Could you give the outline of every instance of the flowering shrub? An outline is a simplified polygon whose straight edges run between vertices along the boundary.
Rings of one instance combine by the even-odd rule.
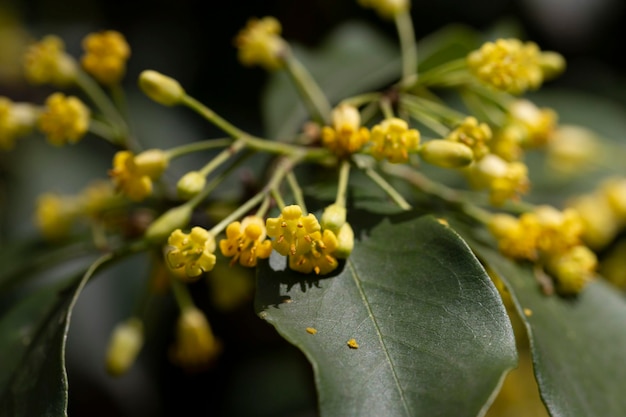
[[[0,288],[9,306],[0,321],[0,352],[16,359],[0,365],[0,414],[8,416],[66,415],[68,397],[64,350],[73,307],[82,291],[102,270],[136,254],[149,254],[150,270],[134,310],[111,331],[104,361],[110,376],[125,376],[154,338],[145,330],[154,326],[147,301],[171,295],[179,311],[172,328],[158,327],[174,337],[166,359],[189,372],[211,372],[230,348],[190,289],[199,282],[213,282],[216,305],[245,303],[252,290],[236,286],[242,271],[255,270],[254,308],[259,317],[275,327],[279,334],[306,354],[314,369],[320,414],[328,416],[460,416],[497,415],[500,403],[531,401],[506,395],[536,383],[534,378],[514,379],[532,357],[540,395],[550,415],[617,416],[626,413],[620,382],[626,381],[621,353],[626,346],[626,308],[620,288],[626,287],[620,236],[626,222],[626,178],[619,176],[620,165],[607,166],[592,190],[554,190],[546,201],[532,191],[546,189],[554,177],[573,178],[578,167],[598,164],[600,152],[619,153],[622,148],[577,125],[561,124],[558,110],[542,104],[530,95],[565,70],[564,58],[531,42],[509,38],[480,43],[475,33],[466,40],[467,50],[450,57],[444,38],[424,57],[414,35],[408,1],[360,1],[397,26],[401,55],[381,77],[364,82],[358,73],[351,77],[350,94],[330,89],[308,69],[274,17],[253,18],[233,37],[240,64],[288,75],[300,102],[284,97],[281,126],[289,128],[288,116],[297,122],[294,129],[259,137],[228,121],[185,90],[174,74],[165,75],[156,68],[129,75],[126,67],[132,50],[122,33],[110,30],[85,35],[82,58],[68,54],[60,37],[48,35],[24,51],[23,70],[28,82],[56,89],[42,104],[14,102],[10,97],[0,97],[0,147],[6,155],[39,134],[53,147],[71,147],[82,141],[104,141],[112,148],[108,172],[73,196],[47,192],[34,202],[40,252],[0,274]],[[163,148],[143,147],[117,100],[123,78],[137,76],[137,88],[156,106],[183,107],[222,131],[227,136]],[[86,254],[99,256],[77,277],[44,284],[41,290],[24,285],[32,276],[28,264],[65,264]],[[189,154],[206,157],[203,164],[173,179],[173,164]],[[243,171],[254,173],[255,181],[246,183],[233,199],[223,195]],[[39,302],[43,310],[35,312],[28,306]]]

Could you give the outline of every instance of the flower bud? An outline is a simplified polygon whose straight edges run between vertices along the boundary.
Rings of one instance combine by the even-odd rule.
[[[339,230],[340,231],[336,234],[338,243],[337,247],[333,253],[336,258],[342,259],[346,259],[351,253],[354,247],[354,233],[352,228],[349,223],[344,223]]]
[[[180,104],[185,95],[185,91],[178,82],[174,79],[152,70],[144,70],[139,77],[139,85],[143,92],[154,101],[167,106],[172,106]]]
[[[539,63],[542,71],[544,80],[549,80],[554,78],[560,75],[564,71],[566,66],[566,62],[563,56],[558,53],[549,51],[547,52],[542,52],[539,59]]]
[[[474,157],[472,149],[461,143],[440,139],[426,142],[420,149],[420,157],[427,162],[434,165],[445,168],[459,168],[469,165],[474,159]]]
[[[124,374],[134,362],[143,344],[143,324],[138,318],[132,318],[119,324],[114,329],[109,344],[106,356],[106,368],[108,373],[114,376],[118,376]]]
[[[204,189],[206,182],[206,178],[203,174],[198,171],[190,171],[180,178],[177,184],[177,188],[178,196],[182,199],[186,200],[190,199],[196,195]]]
[[[149,177],[154,180],[159,178],[168,166],[169,162],[169,159],[165,151],[158,149],[151,149],[142,152],[134,157],[134,161],[138,173]]]
[[[321,218],[321,225],[322,229],[328,229],[337,234],[342,226],[346,223],[346,208],[340,206],[336,204],[332,204],[327,207],[324,211]]]
[[[145,234],[146,239],[153,242],[160,242],[165,240],[174,230],[185,227],[190,221],[192,213],[192,207],[185,204],[171,209],[164,213],[159,217],[150,225]]]

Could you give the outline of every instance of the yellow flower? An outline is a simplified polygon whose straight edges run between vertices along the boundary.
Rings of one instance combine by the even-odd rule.
[[[490,192],[490,201],[492,205],[499,206],[508,200],[515,200],[520,198],[521,194],[525,193],[529,190],[530,184],[528,177],[528,168],[523,162],[508,162],[496,155],[492,154],[488,154],[470,168],[467,172],[469,181],[474,188],[480,189],[487,188]]]
[[[109,341],[106,356],[106,368],[109,374],[116,376],[126,373],[135,361],[143,345],[144,338],[143,331],[143,324],[140,319],[133,317],[115,326]]]
[[[176,338],[170,352],[172,362],[190,371],[195,371],[204,369],[214,361],[221,351],[221,344],[215,337],[208,321],[203,312],[194,307],[183,310],[176,324]]]
[[[314,232],[310,236],[312,243],[310,250],[302,254],[289,256],[289,267],[294,270],[299,272],[306,273],[314,272],[318,275],[324,275],[333,271],[338,265],[337,260],[333,253],[338,247],[338,241],[336,235],[329,230],[324,230],[323,234],[319,231]]]
[[[586,245],[595,250],[600,250],[606,247],[610,244],[620,231],[622,224],[620,217],[615,211],[606,195],[598,191],[595,191],[588,194],[580,195],[573,198],[568,201],[567,206],[577,212],[581,219],[583,226],[582,239]]]
[[[37,115],[37,111],[34,106],[27,103],[15,103],[6,97],[0,96],[0,150],[10,150],[14,147],[16,138],[28,134],[36,123]]]
[[[529,100],[524,99],[514,101],[508,109],[509,123],[516,123],[522,126],[525,130],[522,146],[526,148],[535,148],[543,146],[548,143],[552,136],[556,127],[558,118],[556,112],[548,108],[539,108]]]
[[[376,159],[386,159],[393,163],[403,163],[408,161],[409,153],[418,151],[420,139],[420,133],[414,129],[409,129],[407,122],[398,118],[390,118],[374,126],[371,131],[371,146],[370,151]]]
[[[115,191],[111,183],[107,181],[95,181],[87,186],[81,193],[79,196],[81,203],[82,211],[88,216],[92,217],[97,216],[103,211],[120,203],[121,197],[115,194]]]
[[[187,277],[192,278],[199,277],[203,272],[210,271],[214,266],[216,262],[216,257],[214,254],[216,247],[215,237],[208,231],[200,227],[192,227],[190,234],[185,234],[179,228],[172,232],[168,240],[168,246],[166,249],[166,259],[170,267],[175,270],[184,267],[185,271]]]
[[[342,158],[358,151],[368,142],[370,135],[369,130],[365,127],[360,126],[361,123],[359,111],[353,106],[344,104],[335,108],[331,114],[333,125],[332,127],[328,126],[323,127],[321,134],[323,145]]]
[[[149,176],[141,174],[138,170],[134,161],[134,154],[129,151],[118,151],[115,155],[113,161],[113,167],[109,173],[117,190],[121,192],[130,199],[134,201],[141,201],[151,194],[152,190],[152,182]]]
[[[488,227],[493,236],[497,239],[500,252],[506,256],[515,259],[537,260],[538,255],[537,242],[540,232],[540,227],[535,217],[531,215],[523,214],[519,219],[507,214],[499,213],[491,216]]]
[[[471,148],[474,154],[474,159],[478,160],[485,156],[490,151],[486,143],[492,139],[492,132],[489,126],[484,123],[478,123],[477,118],[469,116],[465,118],[458,127],[455,128],[446,138],[446,140],[461,143]]]
[[[280,36],[281,30],[281,25],[279,21],[273,17],[265,17],[261,19],[252,18],[248,21],[246,27],[239,32],[235,39],[235,45],[238,49],[238,57],[241,63],[246,66],[251,66],[258,65],[270,70],[274,70],[284,67],[283,55],[287,47],[285,40]]]
[[[535,89],[540,86],[544,79],[541,63],[541,51],[535,43],[529,42],[524,43],[517,39],[499,39],[494,42],[487,42],[478,50],[471,52],[467,58],[468,67],[473,74],[483,82],[496,88],[514,94],[520,94],[529,89]]]
[[[577,245],[564,252],[558,254],[550,258],[547,263],[547,271],[555,278],[557,290],[560,294],[573,295],[580,293],[586,285],[593,280],[598,263],[596,254],[584,245]]]
[[[25,76],[28,81],[34,84],[48,84],[63,87],[74,82],[76,76],[77,66],[75,61],[70,55],[65,52],[65,47],[63,41],[55,36],[51,35],[43,38],[40,42],[36,43],[29,47],[24,56],[24,62]]]
[[[547,162],[550,167],[560,173],[565,174],[580,174],[595,168],[593,162],[602,157],[601,147],[597,135],[593,132],[583,127],[574,125],[560,125],[555,130],[550,141],[547,143]]]
[[[96,33],[91,33],[84,38],[82,44],[85,53],[81,60],[82,67],[97,80],[103,84],[110,85],[116,84],[121,80],[125,73],[126,67],[126,63],[130,55],[130,48],[123,35],[117,31],[109,30]]]
[[[113,168],[108,172],[117,189],[133,201],[141,201],[151,194],[152,190],[152,180],[160,177],[168,165],[168,159],[166,153],[158,149],[152,149],[143,152],[135,156],[131,151],[118,151],[115,155],[113,161]]]
[[[313,244],[313,240],[311,236],[314,232],[320,231],[320,226],[318,221],[314,215],[309,213],[307,216],[303,216],[301,207],[297,205],[291,205],[285,207],[278,218],[268,218],[266,221],[267,235],[275,239],[272,243],[274,249],[282,255],[301,255],[311,250]]]
[[[374,9],[380,16],[384,18],[391,19],[397,15],[404,12],[408,11],[410,7],[410,0],[358,0],[358,2],[361,6]]]
[[[266,235],[265,225],[263,219],[257,216],[247,216],[241,223],[237,221],[230,223],[226,229],[226,233],[227,239],[222,239],[219,244],[222,254],[227,257],[232,257],[231,266],[238,261],[242,266],[253,267],[257,265],[257,259],[264,259],[269,257],[272,249],[271,241],[265,239]]]
[[[560,211],[551,206],[546,205],[542,205],[535,208],[533,213],[539,224],[541,232],[537,240],[537,246],[542,252],[550,254],[556,254],[565,252],[569,248],[581,244],[581,237],[584,230],[584,224],[580,215],[576,210],[570,208]]]
[[[39,129],[47,136],[48,142],[56,146],[61,146],[67,143],[76,143],[85,135],[88,129],[90,120],[90,111],[79,99],[73,96],[66,96],[61,93],[53,93],[46,101],[46,107],[39,119]]]
[[[36,223],[45,238],[51,240],[57,240],[66,237],[69,233],[77,214],[77,205],[72,199],[53,193],[46,193],[39,196],[37,201],[36,216]]]

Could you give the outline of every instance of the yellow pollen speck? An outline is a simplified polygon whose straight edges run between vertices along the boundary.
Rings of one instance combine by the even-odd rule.
[[[532,310],[528,308],[524,308],[524,310],[523,310],[526,317],[528,317],[532,316],[533,312]]]
[[[449,224],[447,220],[443,218],[438,218],[437,221],[439,223],[442,225],[447,226],[449,226]]]
[[[358,349],[359,347],[359,346],[355,339],[353,338],[347,341],[347,343],[348,347],[352,349]]]
[[[316,329],[312,327],[307,327],[306,330],[307,333],[314,335],[317,333],[317,329]]]

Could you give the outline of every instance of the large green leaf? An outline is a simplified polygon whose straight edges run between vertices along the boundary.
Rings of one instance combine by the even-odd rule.
[[[270,323],[289,341],[301,349],[312,363],[316,377],[320,410],[322,416],[456,416],[477,416],[486,409],[503,376],[516,362],[515,343],[509,319],[497,291],[482,267],[458,235],[429,216],[416,218],[415,214],[380,217],[365,212],[360,219],[366,228],[355,227],[360,236],[350,257],[334,276],[320,278],[296,273],[284,268],[284,257],[275,257],[259,268],[256,307],[258,314]],[[348,348],[347,341],[354,338],[359,349]],[[305,330],[310,326],[318,332],[312,335]]]
[[[97,268],[110,261],[114,255],[108,254],[98,259],[85,273],[77,279],[70,280],[69,285],[56,285],[39,291],[23,300],[0,320],[0,354],[2,358],[0,369],[0,415],[8,417],[55,416],[67,416],[68,385],[65,364],[65,344],[72,309],[82,289]]]
[[[557,296],[545,296],[539,288],[531,266],[518,264],[501,256],[489,243],[487,236],[482,237],[466,226],[460,225],[458,229],[477,253],[502,278],[510,292],[520,316],[526,324],[530,340],[535,372],[542,397],[552,417],[626,416],[626,397],[623,392],[626,381],[626,366],[624,360],[626,341],[626,303],[622,295],[614,288],[600,280],[589,285],[577,298],[567,299]]]

